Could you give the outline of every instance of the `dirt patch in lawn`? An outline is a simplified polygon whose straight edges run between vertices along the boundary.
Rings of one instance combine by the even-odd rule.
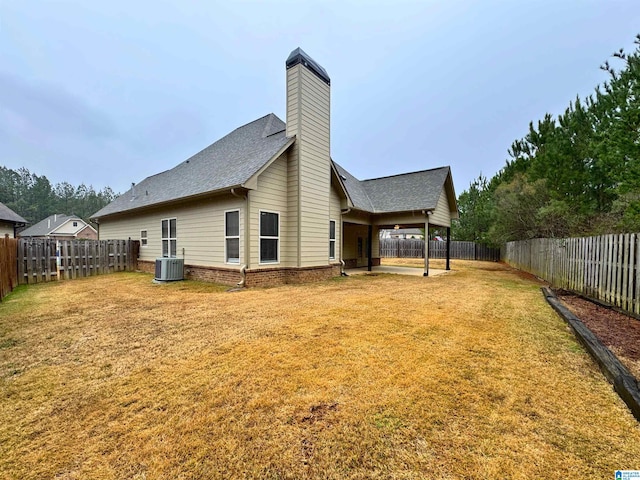
[[[637,469],[640,456],[640,427],[566,326],[540,295],[540,283],[498,263],[452,261],[452,274],[434,277],[389,275],[345,277],[314,284],[226,292],[227,287],[188,281],[163,285],[152,285],[150,275],[126,273],[33,286],[13,292],[0,305],[0,479],[66,478],[101,479],[249,478],[292,479],[395,478],[412,479],[561,478],[565,477],[610,478],[616,469]]]
[[[558,293],[559,297],[567,306],[600,340],[605,345],[612,351],[637,379],[640,379],[640,321],[634,318],[609,308],[602,306],[578,296],[563,291]]]

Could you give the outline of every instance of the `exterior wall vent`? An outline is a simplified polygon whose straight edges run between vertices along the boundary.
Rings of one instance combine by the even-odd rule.
[[[155,280],[160,281],[176,281],[183,280],[184,260],[177,258],[157,258],[155,265]]]

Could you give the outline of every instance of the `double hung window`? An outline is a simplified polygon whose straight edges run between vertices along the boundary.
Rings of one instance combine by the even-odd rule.
[[[162,257],[176,257],[177,249],[177,221],[176,217],[171,219],[166,219],[162,220],[161,227],[162,251]]]
[[[240,260],[240,246],[239,242],[240,238],[239,223],[239,211],[237,210],[225,212],[225,259],[226,263],[230,263],[239,264]]]
[[[335,259],[336,255],[336,222],[332,220],[329,223],[329,259]]]
[[[279,259],[279,214],[274,212],[260,211],[259,251],[260,263],[278,263]]]

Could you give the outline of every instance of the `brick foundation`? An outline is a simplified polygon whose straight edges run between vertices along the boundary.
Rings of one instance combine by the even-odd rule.
[[[246,270],[246,287],[262,287],[323,281],[340,275],[340,264],[333,264],[328,266],[310,267],[304,267],[300,268],[290,267],[256,269]],[[234,286],[241,281],[242,277],[238,269],[228,269],[230,268],[185,265],[185,279],[217,283],[225,285]],[[155,262],[138,260],[138,270],[151,274],[155,274]]]
[[[290,284],[295,284],[327,280],[340,275],[341,268],[339,264],[326,266],[294,268],[296,267],[274,268],[247,270],[246,274],[246,285],[249,287],[261,286],[260,287]]]

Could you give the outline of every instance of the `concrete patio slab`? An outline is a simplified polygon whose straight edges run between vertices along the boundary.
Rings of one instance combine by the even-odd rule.
[[[367,267],[348,269],[344,270],[349,276],[354,275],[358,275],[372,273],[386,273],[404,275],[423,276],[423,268],[390,266],[373,266],[371,272],[367,271]],[[446,270],[438,269],[429,269],[429,276],[435,276],[443,274],[447,272]]]

